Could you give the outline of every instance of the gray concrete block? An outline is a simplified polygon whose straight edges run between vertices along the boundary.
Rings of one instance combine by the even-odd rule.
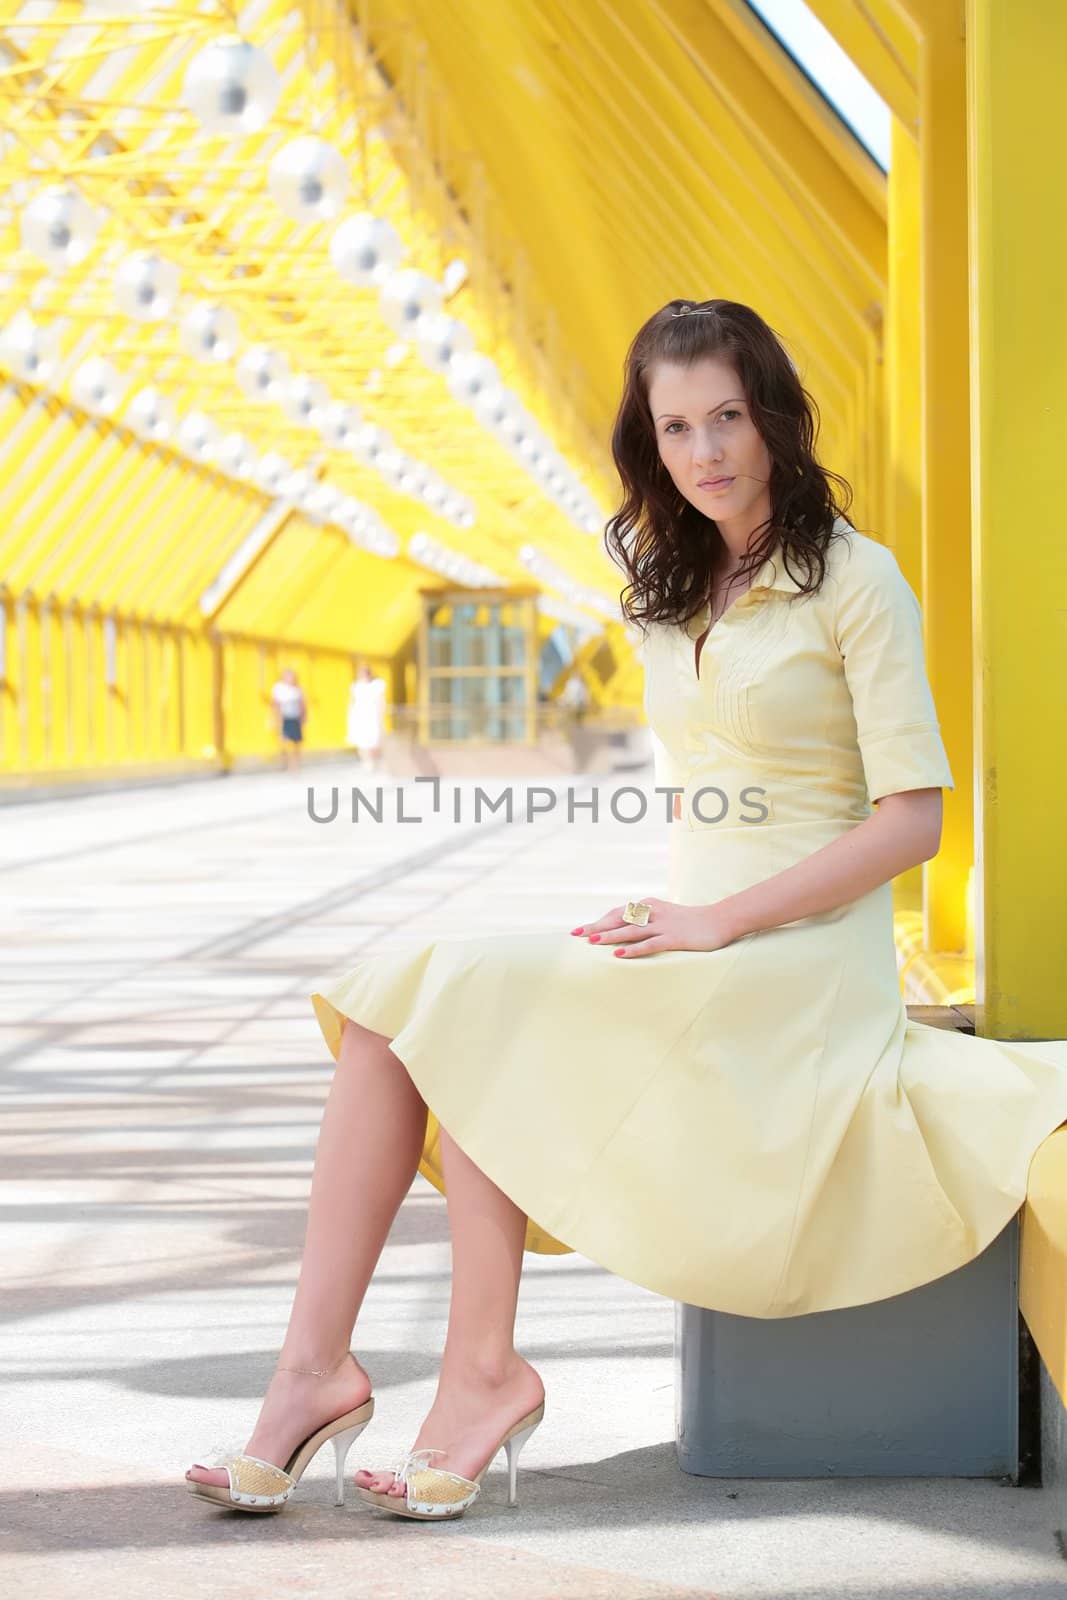
[[[866,1305],[784,1319],[745,1318],[684,1305],[676,1309],[676,1447],[681,1468],[698,1475],[739,1477],[906,1476],[1019,1477],[1018,1338],[1018,1218],[1014,1218],[987,1250],[965,1267],[911,1291]]]

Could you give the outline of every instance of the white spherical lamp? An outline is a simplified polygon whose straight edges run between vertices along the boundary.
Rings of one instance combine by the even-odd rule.
[[[376,287],[396,269],[404,254],[404,245],[399,235],[389,222],[368,212],[361,212],[344,219],[333,232],[328,249],[333,267],[343,279],[360,287]]]
[[[443,299],[443,287],[426,274],[416,269],[403,269],[391,274],[382,284],[379,294],[379,309],[383,318],[394,331],[403,336],[417,336],[423,319],[440,312]]]
[[[183,80],[182,99],[206,132],[236,136],[258,132],[270,120],[280,96],[281,84],[270,58],[265,51],[252,45],[241,37],[228,35],[213,40],[198,51],[188,66]]]
[[[83,261],[92,248],[99,228],[99,215],[76,188],[63,185],[51,185],[35,193],[20,213],[20,233],[22,245],[52,269],[62,271]]]
[[[112,363],[99,355],[84,360],[72,375],[70,382],[71,395],[77,405],[94,416],[109,416],[117,407],[127,386],[127,381]]]
[[[197,359],[219,363],[231,360],[235,354],[239,338],[239,329],[235,316],[229,308],[219,304],[200,302],[192,307],[183,317],[180,326],[181,342],[187,353]]]
[[[332,145],[318,137],[306,135],[288,141],[272,158],[268,172],[268,188],[275,202],[283,212],[297,222],[314,223],[327,220],[339,214],[343,208],[349,188],[349,174],[344,158]]]
[[[151,251],[134,251],[125,257],[115,273],[113,287],[116,302],[121,312],[134,320],[146,323],[161,321],[173,313],[179,289],[180,273],[175,264]]]

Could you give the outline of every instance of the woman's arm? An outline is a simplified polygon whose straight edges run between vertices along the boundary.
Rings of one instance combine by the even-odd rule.
[[[791,867],[715,904],[716,915],[724,919],[731,940],[838,907],[857,899],[911,867],[934,856],[939,850],[943,809],[942,792],[939,786],[884,795],[871,817]]]
[[[623,907],[617,907],[596,921],[570,931],[613,949],[614,956],[638,959],[663,950],[717,950],[750,933],[799,920],[854,901],[910,867],[936,854],[940,843],[942,795],[938,786],[885,794],[876,812],[846,833],[793,866],[741,892],[703,906],[651,900],[657,917],[648,925],[635,926],[622,920]]]

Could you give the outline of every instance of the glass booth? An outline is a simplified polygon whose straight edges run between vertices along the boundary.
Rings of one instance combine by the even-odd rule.
[[[417,721],[419,742],[427,744],[537,743],[538,671],[539,645],[536,588],[486,589],[449,588],[435,591],[420,590],[422,606],[418,639]]]

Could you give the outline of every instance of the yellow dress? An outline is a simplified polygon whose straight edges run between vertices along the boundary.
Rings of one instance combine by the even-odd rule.
[[[579,1251],[617,1274],[670,1298],[738,1315],[782,1317],[865,1303],[906,1291],[968,1263],[994,1239],[1022,1204],[1032,1154],[1067,1115],[1067,1042],[1017,1044],[962,1036],[908,1021],[900,992],[888,883],[839,908],[745,936],[717,952],[667,951],[628,962],[566,930],[415,941],[371,955],[316,985],[311,1002],[335,1057],[346,1016],[390,1038],[431,1111],[420,1171],[442,1192],[438,1124],[530,1218],[525,1246],[539,1252]],[[654,624],[644,644],[645,696],[659,784],[682,787],[682,820],[669,824],[669,900],[706,904],[776,874],[862,823],[877,798],[900,790],[953,785],[925,672],[919,606],[892,553],[840,520],[820,593],[800,598],[778,555],[711,628],[696,672],[694,650],[708,613],[684,627]],[[622,880],[595,913],[654,887]]]

